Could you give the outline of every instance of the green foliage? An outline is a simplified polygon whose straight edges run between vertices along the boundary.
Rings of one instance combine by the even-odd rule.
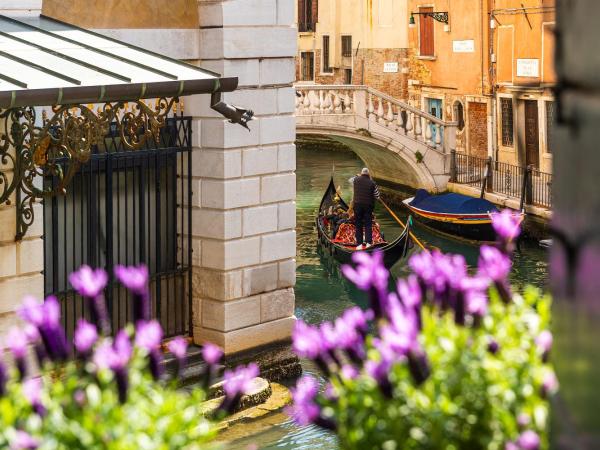
[[[113,374],[110,370],[95,371],[92,364],[72,361],[62,367],[59,374],[50,367],[46,367],[42,374],[43,385],[42,402],[47,413],[41,416],[36,413],[23,393],[23,384],[17,381],[15,373],[7,385],[7,395],[0,397],[0,448],[8,448],[16,438],[17,430],[25,431],[40,443],[38,449],[113,449],[117,450],[162,449],[197,449],[211,448],[209,443],[215,436],[215,429],[209,420],[203,416],[202,405],[205,395],[200,389],[187,393],[176,390],[172,384],[155,382],[147,369],[147,357],[142,350],[137,349],[129,365],[129,385],[127,402],[120,404]]]
[[[461,450],[478,449],[503,450],[506,442],[514,441],[521,431],[516,418],[529,419],[527,428],[536,431],[542,437],[542,448],[547,448],[548,403],[542,393],[542,383],[545,376],[552,373],[552,368],[542,362],[534,340],[541,331],[549,328],[551,299],[530,286],[522,296],[515,295],[513,303],[504,304],[495,292],[491,292],[490,311],[478,328],[457,326],[451,314],[442,314],[428,307],[423,308],[423,326],[421,342],[430,362],[432,375],[420,386],[414,386],[406,364],[395,364],[390,380],[394,388],[393,398],[385,397],[374,379],[364,375],[356,379],[334,378],[332,383],[338,398],[334,401],[319,399],[324,414],[335,417],[342,449]],[[493,354],[487,349],[493,338],[499,345],[498,353]],[[370,352],[376,352],[369,341]]]
[[[420,151],[416,151],[415,154],[415,158],[417,163],[422,163],[424,158],[423,154]]]

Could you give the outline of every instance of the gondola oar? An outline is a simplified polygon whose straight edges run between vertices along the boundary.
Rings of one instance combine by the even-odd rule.
[[[378,199],[381,203],[395,220],[404,228],[406,227],[405,225],[382,199]],[[428,253],[429,253],[429,251],[412,232],[413,231],[409,231],[410,236],[417,245],[423,250]]]

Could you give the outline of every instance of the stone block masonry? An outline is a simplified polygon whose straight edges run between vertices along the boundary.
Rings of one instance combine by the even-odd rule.
[[[289,339],[294,321],[295,248],[295,121],[294,116],[295,94],[293,88],[296,47],[296,31],[294,23],[295,0],[199,0],[200,34],[200,65],[226,76],[240,77],[238,91],[224,95],[224,100],[254,110],[256,119],[250,123],[250,132],[239,126],[231,124],[207,107],[209,99],[206,95],[188,99],[185,110],[194,117],[195,127],[192,176],[194,187],[192,236],[194,244],[193,273],[193,335],[196,343],[213,342],[222,347],[227,355]]]

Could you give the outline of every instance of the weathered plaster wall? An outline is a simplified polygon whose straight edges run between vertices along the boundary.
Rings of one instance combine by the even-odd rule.
[[[42,11],[45,15],[86,28],[198,28],[198,15],[196,11],[198,0],[43,0],[43,6]]]

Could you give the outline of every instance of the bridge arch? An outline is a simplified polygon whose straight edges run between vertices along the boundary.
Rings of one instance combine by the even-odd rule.
[[[389,183],[417,188],[422,188],[432,191],[439,191],[435,178],[424,163],[417,163],[415,156],[406,147],[392,141],[383,141],[371,135],[340,129],[312,129],[304,127],[297,127],[297,137],[308,136],[322,136],[344,145],[361,158],[369,168],[376,179]]]
[[[417,188],[424,188],[432,192],[445,191],[450,177],[450,157],[455,145],[457,123],[444,121],[412,106],[366,86],[297,85],[296,112],[297,135],[322,135],[345,145],[357,154],[369,167],[377,179]]]

